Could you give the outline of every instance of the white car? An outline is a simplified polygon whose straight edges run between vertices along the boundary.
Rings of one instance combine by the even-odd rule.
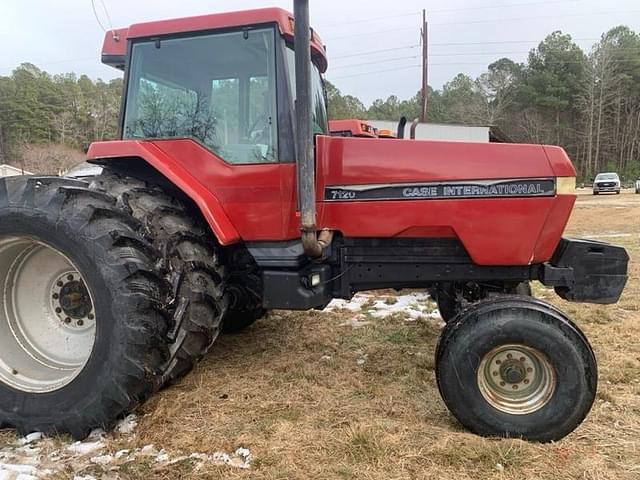
[[[620,179],[617,173],[601,173],[596,176],[593,185],[593,194],[596,195],[606,192],[613,192],[620,195],[621,184]]]
[[[640,194],[640,178],[636,180],[635,185],[635,192],[636,194]]]

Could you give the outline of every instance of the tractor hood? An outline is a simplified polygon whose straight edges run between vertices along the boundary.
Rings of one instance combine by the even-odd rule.
[[[559,241],[575,200],[575,169],[562,148],[536,145],[527,145],[353,138],[349,137],[317,137],[317,196],[319,200],[319,226],[342,232],[347,237],[458,237],[477,264],[511,264],[516,265],[548,260]]]

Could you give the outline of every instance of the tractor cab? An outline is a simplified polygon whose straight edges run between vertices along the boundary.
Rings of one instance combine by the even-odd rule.
[[[102,62],[125,70],[126,93],[121,115],[121,134],[123,139],[161,139],[190,138],[230,164],[255,164],[294,160],[295,57],[293,47],[293,20],[287,12],[275,8],[136,25],[106,35]],[[317,36],[312,34],[312,58],[311,79],[313,106],[313,131],[319,134],[328,134],[327,112],[321,74],[327,67],[324,50]]]

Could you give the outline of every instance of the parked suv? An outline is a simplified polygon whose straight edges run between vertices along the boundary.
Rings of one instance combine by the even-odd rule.
[[[621,184],[620,179],[617,173],[601,173],[596,176],[593,185],[593,194],[597,195],[604,192],[615,192],[616,194],[620,194]]]

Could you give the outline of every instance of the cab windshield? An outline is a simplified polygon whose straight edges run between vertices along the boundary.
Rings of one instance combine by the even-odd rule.
[[[275,28],[260,29],[135,42],[132,47],[123,131],[123,137],[129,139],[192,138],[228,162],[241,164],[275,162],[278,158],[278,139],[276,77]]]

